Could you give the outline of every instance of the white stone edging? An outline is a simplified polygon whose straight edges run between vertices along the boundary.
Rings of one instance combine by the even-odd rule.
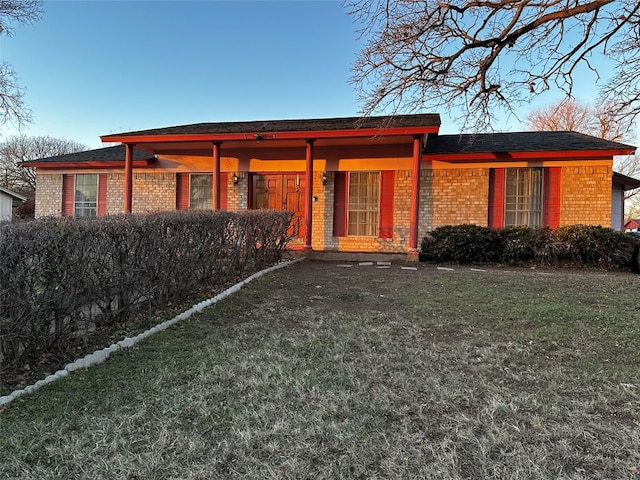
[[[216,303],[226,297],[240,290],[243,286],[267,273],[289,266],[302,260],[303,258],[280,263],[255,273],[238,283],[211,298],[194,305],[188,310],[133,337],[128,337],[110,346],[94,352],[67,365],[62,369],[22,389],[13,391],[10,395],[0,397],[0,407],[8,404],[20,396],[33,393],[42,387],[66,376],[73,371],[104,363],[111,354],[119,350],[128,348],[156,333],[166,329],[182,320],[188,319],[192,315]]]

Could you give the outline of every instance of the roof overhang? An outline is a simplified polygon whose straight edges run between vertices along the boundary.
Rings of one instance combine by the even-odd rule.
[[[622,174],[614,171],[612,179],[613,184],[621,186],[625,191],[640,188],[640,180]]]
[[[225,149],[260,148],[304,148],[307,141],[313,141],[315,147],[334,147],[364,145],[377,145],[410,143],[416,136],[422,136],[432,133],[437,133],[438,126],[369,128],[337,130],[318,130],[267,132],[262,131],[257,132],[206,134],[133,135],[129,134],[101,136],[101,141],[106,142],[118,142],[135,145],[135,148],[157,155],[211,155],[212,145],[218,143]]]
[[[1,192],[12,197],[20,200],[24,202],[25,200],[26,202],[27,198],[23,196],[12,191],[6,189],[2,187],[0,187],[0,192]]]
[[[36,160],[18,164],[22,167],[36,167],[39,169],[52,169],[71,168],[75,169],[86,168],[117,168],[121,169],[125,167],[125,161],[82,161],[76,162],[72,161],[48,162],[39,162]],[[155,163],[155,158],[144,160],[137,160],[133,161],[133,168],[142,168],[147,167]]]
[[[607,158],[615,156],[634,154],[635,149],[618,149],[614,150],[587,150],[555,151],[533,151],[511,152],[494,152],[472,153],[441,153],[431,154],[427,153],[423,154],[423,161],[438,161],[460,163],[488,161],[493,161],[497,162],[504,161],[540,159],[566,159]]]

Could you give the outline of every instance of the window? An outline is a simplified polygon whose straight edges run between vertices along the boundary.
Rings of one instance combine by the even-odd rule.
[[[78,218],[83,217],[97,217],[98,197],[98,174],[77,174],[75,178],[74,216]]]
[[[351,172],[349,176],[348,199],[348,235],[357,236],[378,236],[380,176],[378,172]]]
[[[529,226],[537,226],[542,225],[557,228],[561,222],[561,207],[562,167],[557,167],[534,168],[491,168],[489,174],[489,196],[488,225],[492,228],[501,228],[518,225]]]
[[[103,216],[107,214],[107,173],[100,173],[98,174],[63,174],[62,183],[62,199],[61,212],[63,216],[90,217]]]
[[[210,174],[192,174],[190,177],[189,204],[189,210],[211,210],[212,206],[212,180],[213,176]]]
[[[366,235],[382,238],[393,238],[394,232],[394,197],[395,171],[365,172],[353,172],[337,171],[334,175],[334,200],[333,223],[333,236],[338,237]]]
[[[526,226],[533,227],[542,225],[542,207],[543,201],[542,168],[508,168],[506,172],[505,195],[505,213],[504,222],[506,227],[513,226]]]
[[[212,204],[213,174],[209,173],[178,173],[176,177],[176,210],[212,210]],[[220,210],[227,210],[228,181],[228,172],[220,172]]]

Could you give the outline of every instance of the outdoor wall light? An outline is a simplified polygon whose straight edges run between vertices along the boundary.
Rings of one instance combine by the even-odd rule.
[[[234,186],[237,186],[239,182],[239,176],[234,171],[233,175],[232,180]]]
[[[322,172],[321,179],[322,184],[324,187],[327,183],[327,176],[326,172]]]

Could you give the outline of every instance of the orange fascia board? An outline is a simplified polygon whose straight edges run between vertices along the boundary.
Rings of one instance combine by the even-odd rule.
[[[73,162],[55,162],[31,163],[28,165],[22,165],[25,167],[36,167],[40,169],[83,168],[99,169],[100,168],[124,168],[125,164],[124,160],[122,161],[111,161],[105,162],[95,161]],[[133,168],[142,168],[147,167],[152,164],[154,160],[150,159],[151,160],[133,161]]]
[[[477,153],[427,154],[423,154],[422,159],[424,161],[462,162],[479,161],[503,161],[533,159],[558,159],[595,158],[605,158],[622,155],[629,155],[634,153],[636,149],[621,149],[619,150],[591,150],[569,151],[547,151],[513,152]]]
[[[198,141],[209,141],[216,142],[250,140],[255,141],[255,135],[259,134],[262,140],[266,141],[275,139],[282,140],[289,140],[298,139],[309,140],[335,138],[373,137],[407,135],[421,135],[438,132],[439,127],[435,126],[428,127],[377,128],[338,130],[319,130],[284,132],[257,132],[214,134],[185,134],[163,135],[106,135],[100,137],[102,142],[116,142],[134,144],[152,142],[175,142]]]
[[[544,159],[537,158],[525,159],[516,159],[496,161],[481,161],[477,160],[462,162],[438,161],[438,160],[423,162],[423,168],[435,170],[439,169],[462,168],[513,168],[536,167],[554,167],[577,166],[611,166],[613,161],[611,157],[604,159],[601,158],[597,159]]]

